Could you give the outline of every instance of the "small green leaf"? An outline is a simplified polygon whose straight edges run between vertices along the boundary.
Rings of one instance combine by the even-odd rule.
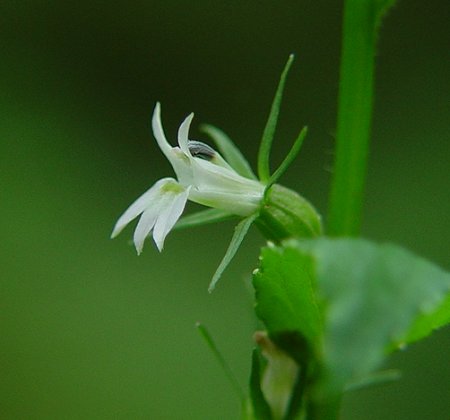
[[[292,163],[295,159],[300,151],[302,146],[308,130],[305,125],[301,131],[298,136],[289,152],[283,161],[277,169],[271,176],[268,182],[267,181],[266,191],[275,183],[276,183]]]
[[[221,154],[232,168],[239,174],[247,178],[253,179],[257,179],[256,175],[253,172],[250,165],[243,155],[234,143],[223,131],[212,125],[206,124],[202,124],[199,129],[209,136],[215,143]]]
[[[271,148],[276,127],[285,83],[288,72],[294,59],[294,55],[292,53],[288,59],[280,78],[280,80],[274,97],[269,115],[262,137],[258,154],[258,174],[261,181],[265,183],[270,179],[270,168],[269,161]]]
[[[174,230],[189,228],[229,220],[236,217],[230,213],[223,210],[217,209],[206,209],[183,217],[179,219],[174,228]]]
[[[254,273],[253,284],[255,288],[256,306],[256,314],[265,324],[272,338],[276,339],[279,335],[284,336],[288,332],[298,332],[313,347],[318,347],[322,328],[322,324],[320,311],[315,294],[316,286],[315,274],[311,271],[312,265],[311,258],[307,255],[302,255],[294,248],[270,247],[262,249],[261,260],[261,268]],[[290,351],[284,343],[280,343],[285,351]]]
[[[197,322],[196,327],[210,349],[229,380],[235,391],[241,400],[244,400],[245,395],[238,381],[235,376],[230,367],[223,356],[218,349],[212,337],[206,328],[201,323]]]
[[[256,214],[252,214],[246,218],[241,221],[235,228],[235,230],[229,246],[210,283],[208,290],[211,293],[214,289],[223,272],[229,264],[236,253],[251,225],[254,222],[258,215]]]
[[[263,320],[272,336],[288,331],[297,331],[306,338],[314,350],[321,374],[316,378],[324,395],[340,393],[349,381],[368,375],[383,361],[388,350],[430,334],[435,326],[441,326],[448,322],[450,282],[450,275],[431,263],[399,247],[389,244],[378,245],[362,239],[338,239],[319,238],[307,240],[293,240],[285,242],[283,246],[263,249],[261,267],[254,277],[258,316]]]
[[[250,379],[250,397],[253,409],[254,418],[260,420],[271,420],[272,418],[271,410],[265,398],[261,389],[261,361],[260,352],[255,348],[252,353],[252,363]]]

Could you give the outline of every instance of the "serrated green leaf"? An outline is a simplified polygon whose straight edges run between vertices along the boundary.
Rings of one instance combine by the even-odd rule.
[[[258,173],[259,177],[262,182],[267,182],[270,177],[270,166],[269,164],[271,148],[276,127],[284,88],[288,72],[294,59],[294,55],[291,54],[288,59],[280,78],[280,80],[274,97],[269,115],[262,137],[258,154]]]
[[[199,129],[209,136],[215,143],[221,154],[232,168],[238,173],[243,176],[252,179],[257,179],[256,175],[253,172],[249,163],[228,135],[218,128],[209,124],[202,124]]]
[[[417,341],[429,335],[431,331],[435,330],[449,324],[450,322],[450,294],[448,294],[441,304],[432,312],[419,316],[415,321],[413,325],[404,338],[397,343],[397,347]]]
[[[206,209],[180,218],[173,229],[175,230],[195,227],[199,226],[229,220],[235,217],[234,215],[230,213],[220,209]]]
[[[294,248],[271,247],[262,249],[260,269],[254,274],[253,283],[255,290],[257,316],[263,321],[272,337],[284,336],[286,332],[298,332],[301,336],[306,338],[307,342],[314,347],[318,344],[317,339],[321,336],[322,324],[320,310],[315,296],[316,282],[313,271],[311,273],[312,263],[310,255],[302,255]],[[287,351],[290,350],[282,343],[283,348]]]
[[[325,394],[341,392],[348,381],[368,374],[382,362],[388,348],[417,336],[411,335],[412,327],[423,317],[438,319],[439,327],[446,321],[448,312],[444,310],[446,295],[450,290],[450,275],[431,263],[399,247],[388,244],[379,245],[360,239],[335,239],[320,238],[308,240],[292,240],[279,247],[263,249],[261,268],[254,278],[258,316],[265,322],[270,334],[276,335],[283,331],[296,330],[305,337],[316,350],[315,354],[321,368],[321,389]],[[431,333],[435,322],[422,322],[419,336],[423,337]],[[308,287],[312,288],[307,295]]]
[[[260,210],[259,216],[256,222],[266,239],[279,243],[283,240],[290,238],[300,238],[317,237],[322,234],[322,224],[321,217],[311,203],[294,191],[275,183],[270,189],[265,191],[264,202]]]
[[[210,283],[208,290],[211,293],[214,289],[223,272],[229,264],[239,248],[252,223],[254,222],[258,215],[256,214],[252,214],[246,218],[241,221],[235,228],[235,230],[229,246]]]

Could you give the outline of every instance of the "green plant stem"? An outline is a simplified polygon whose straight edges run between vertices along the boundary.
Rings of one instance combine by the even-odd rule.
[[[359,233],[369,145],[372,109],[375,42],[376,38],[376,29],[379,16],[379,8],[377,0],[345,0],[339,93],[335,165],[331,188],[328,231],[331,236],[355,236]]]
[[[201,323],[197,322],[196,327],[210,349],[213,353],[222,368],[224,372],[228,378],[236,393],[240,398],[243,402],[245,399],[245,394],[240,385],[233,372],[223,356],[222,355],[216,345],[212,337],[207,329]]]

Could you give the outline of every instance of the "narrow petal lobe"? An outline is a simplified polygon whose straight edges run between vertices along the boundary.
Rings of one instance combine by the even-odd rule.
[[[149,234],[153,228],[157,220],[159,209],[159,203],[147,209],[142,215],[135,230],[133,239],[138,255],[140,255],[143,249],[144,243],[146,238]]]
[[[183,122],[179,128],[178,133],[178,139],[179,145],[181,149],[187,156],[192,157],[191,153],[188,146],[188,142],[189,130],[191,122],[195,114],[191,113]]]
[[[171,195],[170,201],[160,213],[156,222],[153,232],[153,238],[158,249],[161,252],[163,248],[165,239],[168,234],[172,229],[183,212],[188,198],[190,187],[189,187],[179,193],[166,193]]]
[[[171,145],[168,142],[165,136],[162,125],[161,121],[160,110],[160,104],[161,103],[157,102],[154,111],[152,119],[152,125],[153,133],[161,150],[168,159],[170,160],[172,149]]]
[[[161,186],[170,181],[177,182],[172,178],[163,178],[155,183],[152,187],[143,194],[133,203],[129,207],[117,221],[110,238],[116,237],[126,226],[129,223],[143,212],[147,208],[151,205],[156,198],[159,193]]]

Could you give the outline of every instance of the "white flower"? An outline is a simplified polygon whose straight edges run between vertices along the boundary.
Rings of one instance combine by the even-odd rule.
[[[115,237],[124,229],[127,224],[141,214],[141,217],[134,233],[134,244],[139,255],[142,251],[145,240],[153,230],[153,238],[159,250],[163,250],[164,240],[181,215],[188,199],[199,204],[223,210],[233,214],[245,217],[257,211],[264,194],[264,185],[257,181],[241,176],[216,152],[208,146],[202,143],[188,139],[188,133],[193,114],[189,115],[180,126],[178,132],[178,147],[172,147],[167,141],[162,127],[160,115],[160,104],[156,103],[152,120],[153,133],[161,150],[171,164],[178,179],[164,178],[158,181],[132,204],[119,219],[115,226],[111,236]]]

